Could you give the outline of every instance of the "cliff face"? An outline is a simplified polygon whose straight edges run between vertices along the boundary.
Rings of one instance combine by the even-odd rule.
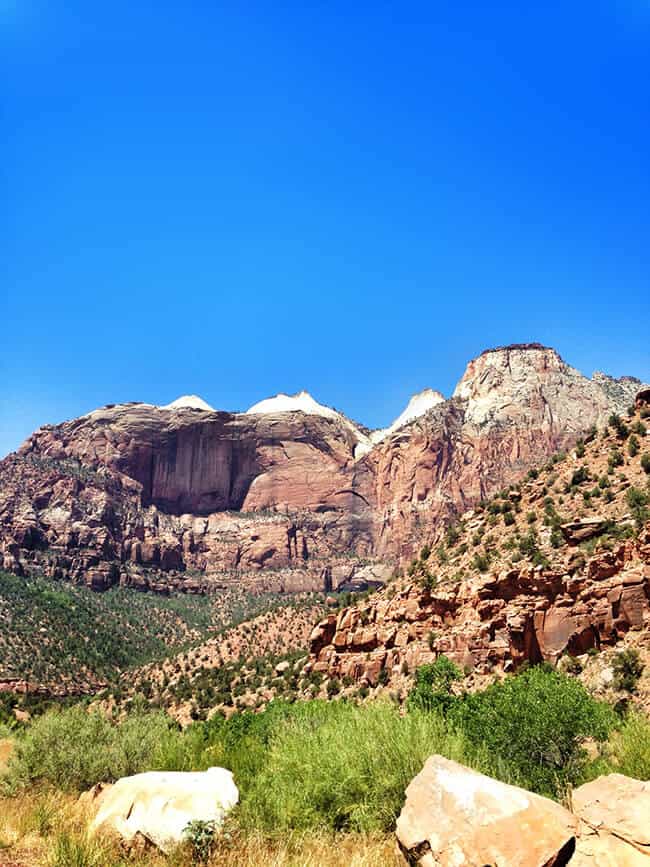
[[[650,480],[647,459],[650,454],[647,418],[650,407],[650,393],[636,416],[589,437],[570,453],[559,453],[538,472],[511,488],[503,488],[495,498],[466,512],[444,536],[429,537],[405,575],[356,606],[329,615],[312,631],[311,654],[306,669],[336,680],[350,679],[350,687],[405,686],[405,676],[444,653],[463,669],[481,676],[513,668],[525,661],[556,663],[563,654],[580,655],[625,641],[647,648],[650,623]]]
[[[451,399],[379,445],[369,456],[375,482],[375,504],[378,524],[375,539],[380,556],[410,558],[423,537],[431,536],[439,524],[522,477],[529,468],[541,464],[548,456],[571,445],[593,425],[602,426],[612,412],[625,413],[633,403],[641,382],[631,378],[615,380],[600,374],[589,380],[565,363],[554,350],[532,344],[487,351],[469,364]]]
[[[564,363],[554,351],[533,345],[489,351],[470,363],[451,400],[421,401],[423,414],[374,438],[343,417],[303,395],[267,402],[272,410],[233,414],[185,405],[162,408],[144,404],[109,406],[62,425],[41,427],[17,452],[0,462],[0,544],[5,568],[16,571],[35,569],[102,588],[117,582],[163,590],[171,584],[196,592],[209,582],[241,581],[259,589],[328,589],[354,577],[381,578],[444,521],[518,477],[544,457],[573,442],[581,432],[630,406],[640,385],[635,379],[612,380],[599,374],[590,381]]]

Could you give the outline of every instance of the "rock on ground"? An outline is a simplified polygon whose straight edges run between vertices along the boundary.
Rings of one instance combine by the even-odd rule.
[[[571,867],[633,867],[646,867],[650,862],[650,783],[636,780],[620,774],[611,774],[599,778],[576,789],[572,795],[572,808],[582,823],[580,840]]]
[[[120,779],[113,786],[97,787],[82,797],[85,804],[90,804],[97,811],[90,827],[93,833],[99,830],[116,832],[125,842],[132,843],[140,836],[167,853],[184,840],[183,832],[191,821],[213,821],[220,826],[226,814],[238,802],[239,794],[231,772],[223,768],[213,767],[204,772],[148,772]]]
[[[476,865],[497,865],[501,867],[537,867],[565,865],[574,850],[579,825],[577,818],[557,803],[514,786],[507,785],[435,754],[429,758],[420,774],[411,782],[406,791],[406,802],[397,822],[397,837],[402,851],[410,863],[426,867],[468,867]]]
[[[552,801],[517,787],[507,785],[435,754],[406,789],[406,802],[397,822],[398,844],[408,863],[428,867],[581,867],[648,867],[650,861],[650,782],[643,782],[618,774],[603,776],[576,789],[571,798],[572,812]]]

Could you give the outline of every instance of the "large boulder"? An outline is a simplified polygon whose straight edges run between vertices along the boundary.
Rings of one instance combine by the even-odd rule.
[[[519,788],[502,783],[438,755],[429,758],[420,774],[413,779],[406,791],[406,802],[397,822],[397,835],[400,847],[408,862],[423,867],[468,867],[486,865],[506,867],[557,867],[567,864],[575,849],[579,821],[572,814],[555,802]]]
[[[611,774],[599,778],[576,789],[572,795],[572,808],[583,824],[576,854],[570,867],[585,867],[646,867],[650,862],[650,782],[643,782],[618,774]]]
[[[148,772],[120,779],[115,784],[93,792],[94,798],[86,798],[85,802],[94,802],[93,806],[97,811],[90,827],[92,833],[100,830],[117,833],[126,843],[132,843],[140,836],[166,853],[182,842],[187,825],[193,821],[212,821],[220,825],[226,814],[238,801],[239,794],[231,772],[223,768],[213,767],[204,772]]]

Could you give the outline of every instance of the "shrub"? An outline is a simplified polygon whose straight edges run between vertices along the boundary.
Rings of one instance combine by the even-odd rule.
[[[117,778],[153,768],[165,766],[164,755],[175,741],[180,743],[182,736],[164,713],[135,713],[117,727],[100,713],[88,713],[80,705],[64,710],[51,710],[35,720],[18,742],[7,768],[9,786],[19,787],[38,781],[47,782],[65,791],[81,791],[101,781],[113,781]]]
[[[624,459],[622,453],[617,449],[613,449],[608,459],[608,465],[610,472],[616,467],[624,465]]]
[[[445,542],[447,547],[451,547],[455,545],[458,541],[460,537],[459,531],[456,526],[450,525],[447,529],[445,535]]]
[[[609,425],[613,427],[618,437],[622,439],[626,439],[629,433],[629,429],[625,423],[618,414],[612,414],[609,419]]]
[[[639,442],[636,436],[632,435],[628,441],[628,453],[630,457],[634,457],[638,454],[639,450]]]
[[[646,474],[650,474],[650,453],[646,452],[641,456],[641,466]]]
[[[443,720],[435,714],[411,713],[402,718],[393,704],[381,702],[360,706],[339,702],[325,706],[313,702],[278,731],[269,748],[266,765],[242,799],[240,818],[245,827],[276,831],[325,827],[336,830],[372,831],[391,828],[403,805],[405,788],[432,753],[440,753],[450,758],[488,770],[486,758],[467,750],[462,737],[449,732]]]
[[[626,493],[626,498],[628,506],[638,528],[640,529],[650,516],[647,506],[650,502],[650,497],[640,489],[635,487],[629,487]]]
[[[588,468],[584,465],[583,465],[573,472],[570,484],[572,486],[576,486],[584,483],[589,480],[590,476]]]
[[[416,674],[415,684],[408,697],[407,704],[409,710],[415,709],[430,712],[435,710],[444,714],[454,701],[451,691],[452,683],[463,678],[460,669],[443,654],[438,657],[434,663],[421,666],[417,669]]]
[[[615,675],[614,684],[617,689],[634,692],[643,671],[644,667],[637,650],[632,648],[627,650],[619,652],[615,657],[612,666]]]
[[[449,712],[449,718],[473,744],[484,744],[490,753],[499,757],[520,785],[547,796],[556,797],[562,794],[568,786],[579,781],[587,763],[587,754],[580,744],[584,738],[591,737],[598,741],[605,740],[615,721],[613,711],[605,704],[595,701],[577,680],[545,666],[536,666],[492,686],[480,693],[468,694],[457,700]]]
[[[474,556],[472,563],[473,568],[480,572],[485,572],[489,569],[490,561],[488,553],[479,553],[477,552]]]
[[[217,830],[217,825],[214,821],[192,820],[184,829],[183,834],[189,845],[192,852],[193,860],[205,864],[208,860],[215,844],[215,837]]]

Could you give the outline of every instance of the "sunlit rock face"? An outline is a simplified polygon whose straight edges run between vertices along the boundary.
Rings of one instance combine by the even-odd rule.
[[[303,392],[263,400],[245,413],[216,412],[201,398],[191,394],[162,407],[140,403],[104,407],[67,423],[40,428],[12,455],[0,462],[0,549],[5,567],[18,572],[31,570],[86,583],[99,590],[116,583],[164,591],[174,586],[198,593],[215,583],[237,581],[256,589],[331,589],[349,582],[370,563],[389,567],[410,556],[433,527],[515,479],[556,450],[570,444],[586,429],[632,404],[641,384],[629,378],[613,380],[600,374],[589,380],[563,362],[554,350],[532,344],[488,351],[471,362],[449,401],[429,388],[412,398],[404,412],[389,427],[373,433]]]

